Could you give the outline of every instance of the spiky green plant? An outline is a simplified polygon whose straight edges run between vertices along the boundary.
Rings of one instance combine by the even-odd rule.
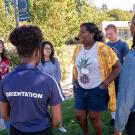
[[[79,69],[85,68],[85,69],[92,63],[88,63],[89,59],[90,58],[81,58],[80,62],[79,60],[79,66],[78,64]]]

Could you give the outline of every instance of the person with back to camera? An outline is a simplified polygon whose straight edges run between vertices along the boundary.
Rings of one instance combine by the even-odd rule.
[[[83,131],[83,135],[90,135],[88,130],[87,121],[87,116],[89,117],[95,130],[96,135],[103,135],[102,130],[103,127],[101,119],[102,117],[102,112],[107,110],[107,106],[108,106],[110,110],[115,111],[116,107],[116,100],[115,91],[114,80],[118,75],[120,71],[120,63],[118,59],[116,54],[114,53],[112,49],[102,42],[103,40],[102,33],[99,31],[97,26],[93,23],[83,23],[80,27],[79,38],[82,45],[78,45],[75,49],[74,51],[72,60],[74,64],[73,71],[73,86],[75,101],[75,114],[78,121]]]
[[[16,47],[18,54],[20,58],[20,64],[8,75],[3,79],[0,85],[0,103],[1,113],[2,117],[6,120],[10,120],[10,135],[52,135],[52,128],[56,127],[61,120],[61,109],[60,104],[64,99],[58,86],[55,80],[47,74],[43,74],[42,72],[38,70],[37,65],[40,59],[40,46],[43,39],[42,32],[37,26],[27,25],[26,26],[22,26],[13,30],[10,34],[9,39],[12,44]],[[49,104],[51,106],[52,114],[52,120],[47,109]]]

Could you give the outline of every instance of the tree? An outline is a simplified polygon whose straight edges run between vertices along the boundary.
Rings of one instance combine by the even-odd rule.
[[[113,18],[113,20],[118,21],[127,21],[131,20],[131,19],[133,15],[133,13],[128,11],[124,11],[119,9],[111,9],[113,10],[109,10],[108,13],[107,13],[110,18]]]
[[[30,2],[30,11],[31,17],[30,21],[26,22],[22,22],[19,24],[31,24],[39,26],[42,30],[43,31],[45,40],[47,40],[51,41],[54,45],[56,51],[56,55],[59,57],[62,64],[62,69],[63,73],[67,72],[65,67],[70,65],[70,61],[69,59],[71,56],[71,54],[64,54],[66,53],[65,48],[65,42],[68,38],[71,41],[70,39],[74,39],[74,37],[77,37],[79,30],[80,24],[86,22],[93,22],[95,23],[99,26],[100,23],[105,20],[121,20],[119,19],[125,20],[129,20],[132,15],[132,13],[126,11],[118,10],[112,10],[102,11],[90,2],[87,1],[89,0],[29,0]],[[13,6],[11,6],[11,10],[12,14],[10,16],[6,13],[5,9],[4,0],[0,0],[0,13],[1,11],[0,18],[0,37],[1,37],[5,38],[8,42],[8,36],[11,31],[15,26],[14,13]],[[104,10],[108,8],[104,5]],[[75,41],[76,42],[78,40],[73,40],[73,42]],[[75,9],[79,8],[79,10]],[[14,56],[13,59],[15,58]]]
[[[104,4],[101,6],[101,10],[104,11],[104,12],[108,10],[108,8],[106,4]]]

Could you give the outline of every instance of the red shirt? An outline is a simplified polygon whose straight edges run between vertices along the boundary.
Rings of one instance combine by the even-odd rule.
[[[1,81],[5,74],[6,75],[9,71],[10,63],[8,58],[3,58],[0,63],[0,79]]]

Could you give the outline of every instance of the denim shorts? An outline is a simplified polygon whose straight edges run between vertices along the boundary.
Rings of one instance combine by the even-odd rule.
[[[108,106],[109,97],[108,93],[108,89],[102,89],[98,87],[90,89],[85,89],[80,86],[79,86],[78,82],[73,88],[75,101],[75,109],[80,110],[86,110],[86,109],[90,111],[99,112],[106,111]]]

